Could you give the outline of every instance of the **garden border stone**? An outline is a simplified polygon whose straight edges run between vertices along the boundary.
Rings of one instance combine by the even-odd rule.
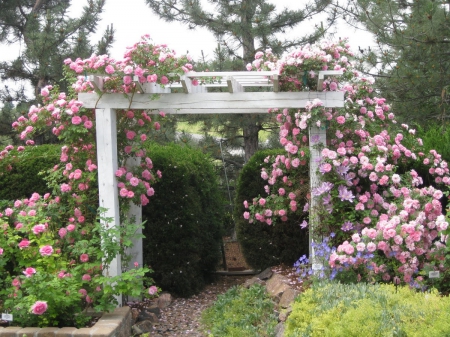
[[[129,337],[131,334],[131,328],[132,322],[131,309],[126,306],[124,307],[116,308],[113,312],[104,314],[94,326],[90,328],[84,328],[78,329],[73,327],[55,328],[46,328],[28,327],[24,328],[18,327],[0,327],[0,337],[23,337],[23,335],[30,337]]]

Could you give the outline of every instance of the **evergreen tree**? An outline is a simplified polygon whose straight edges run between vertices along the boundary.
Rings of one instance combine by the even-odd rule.
[[[304,5],[303,9],[295,10],[284,9],[277,13],[275,5],[266,0],[207,0],[214,8],[214,12],[206,11],[200,0],[145,0],[150,8],[165,21],[177,21],[187,24],[190,30],[199,27],[206,28],[214,34],[228,55],[241,64],[238,70],[244,70],[246,64],[252,62],[256,51],[271,48],[274,53],[280,53],[288,48],[315,41],[324,35],[326,29],[322,26],[316,26],[314,32],[297,39],[280,39],[278,35],[319,13],[323,12],[331,2],[330,0],[315,0],[311,3]],[[267,120],[265,116],[249,115],[233,115],[232,117],[228,116],[229,123],[225,123],[221,120],[222,125],[226,125],[227,130],[234,133],[226,135],[228,139],[237,137],[237,132],[241,133],[239,137],[244,140],[245,162],[258,148],[258,134]],[[329,26],[334,22],[334,14],[327,18]],[[242,55],[238,52],[242,48]]]
[[[71,0],[0,0],[0,43],[7,44],[22,43],[22,50],[21,55],[12,61],[0,61],[0,72],[2,80],[10,80],[22,82],[18,89],[13,90],[4,86],[0,91],[0,98],[2,102],[36,102],[35,98],[43,86],[50,84],[58,84],[63,91],[67,90],[66,85],[63,80],[63,62],[65,58],[88,57],[93,53],[105,54],[113,40],[113,29],[109,27],[102,38],[94,47],[88,39],[95,31],[106,0],[88,0],[81,15],[77,18],[70,18],[69,11],[71,4]],[[24,81],[32,84],[34,97],[28,97],[23,87]]]
[[[392,105],[397,115],[407,122],[415,121],[419,123],[423,123],[430,119],[437,119],[442,120],[449,117],[450,54],[449,49],[450,22],[448,1],[430,0],[351,0],[346,7],[338,7],[345,16],[348,22],[366,30],[375,36],[376,46],[367,50],[361,50],[361,62],[366,71],[377,77],[376,85],[380,91],[380,95],[387,98]]]

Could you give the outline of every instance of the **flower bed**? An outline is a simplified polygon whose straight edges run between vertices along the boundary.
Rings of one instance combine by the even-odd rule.
[[[54,328],[46,328],[28,327],[24,328],[18,327],[8,327],[6,328],[0,327],[0,337],[13,337],[27,335],[37,337],[70,337],[74,336],[81,337],[86,337],[90,336],[103,337],[126,337],[130,336],[132,320],[131,315],[131,309],[128,307],[116,308],[115,311],[110,313],[105,313],[93,327],[89,328],[84,328],[78,329],[74,327]]]

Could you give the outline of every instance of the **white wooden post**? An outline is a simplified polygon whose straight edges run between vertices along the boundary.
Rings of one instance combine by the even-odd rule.
[[[115,174],[118,167],[117,144],[117,138],[116,113],[114,109],[108,108],[104,109],[96,109],[96,125],[98,172],[99,202],[101,207],[106,209],[105,218],[112,218],[111,222],[103,222],[103,225],[109,228],[120,226],[119,203],[117,182]],[[113,260],[107,270],[104,270],[104,275],[113,277],[121,274],[121,258],[118,254]],[[122,304],[122,295],[117,298],[120,307]]]
[[[143,265],[143,246],[142,237],[137,239],[133,240],[133,246],[127,249],[126,254],[132,259],[129,261],[128,268],[129,270],[135,268],[134,264],[136,261],[141,268]],[[142,205],[137,205],[130,201],[130,210],[129,208],[127,219],[134,220],[134,224],[142,224]],[[141,158],[137,157],[127,159],[126,166],[129,171],[131,168],[139,165],[141,161]],[[142,234],[142,230],[140,227],[136,232],[136,234]]]
[[[319,186],[321,182],[317,170],[318,172],[319,163],[321,159],[321,148],[326,145],[326,126],[321,124],[319,128],[316,124],[309,127],[309,138],[310,160],[310,191],[311,197],[310,201],[309,234],[309,258],[313,271],[316,272],[323,269],[323,265],[321,261],[317,261],[313,246],[314,240],[314,228],[318,221],[317,210],[318,203],[317,202],[318,197],[314,197],[312,194],[313,189]],[[325,76],[336,75],[341,75],[343,70],[330,70],[326,71],[319,71],[317,90],[318,94],[323,91],[323,83]],[[325,107],[344,107],[344,97],[342,94],[341,102],[336,105],[332,105],[324,104]],[[340,93],[343,94],[342,90]]]
[[[322,270],[322,263],[316,259],[316,258],[313,246],[314,238],[314,228],[318,221],[317,214],[317,205],[318,207],[317,199],[319,198],[312,195],[312,190],[320,185],[320,178],[317,171],[321,157],[321,153],[320,148],[322,144],[326,146],[326,130],[325,126],[318,127],[315,125],[309,127],[309,138],[310,160],[310,193],[311,193],[309,217],[309,258],[313,271]]]

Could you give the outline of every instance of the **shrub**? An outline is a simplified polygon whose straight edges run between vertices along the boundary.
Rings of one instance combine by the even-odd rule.
[[[24,198],[28,198],[35,192],[43,195],[52,190],[48,186],[42,175],[39,175],[40,172],[49,170],[60,163],[60,159],[61,145],[45,145],[25,147],[23,151],[12,150],[5,159],[0,161],[0,200],[15,200]]]
[[[298,297],[293,305],[293,310],[286,323],[285,336],[351,336],[423,336],[425,331],[427,336],[447,336],[450,332],[450,323],[448,319],[448,314],[450,307],[450,298],[439,296],[437,292],[423,293],[417,292],[407,287],[382,284],[369,285],[364,283],[345,285],[335,282],[324,285],[319,285],[309,289]]]
[[[277,324],[277,318],[274,314],[274,303],[267,294],[263,286],[256,284],[247,289],[243,287],[233,287],[224,294],[220,295],[214,305],[204,311],[202,315],[202,323],[206,329],[210,332],[209,336],[223,336],[221,337],[231,336],[250,337],[273,336],[275,327]]]
[[[288,221],[269,226],[265,223],[258,222],[250,223],[241,216],[245,210],[243,202],[264,193],[264,187],[267,183],[260,177],[261,168],[270,165],[264,163],[264,159],[268,156],[275,156],[280,150],[263,150],[256,153],[243,168],[240,174],[237,187],[234,212],[235,216],[237,237],[242,247],[243,253],[246,260],[249,265],[256,269],[263,269],[267,267],[283,263],[291,265],[302,255],[308,252],[308,235],[306,230],[302,230],[299,225],[304,219],[306,215],[302,213],[296,217],[292,216]],[[307,187],[308,175],[306,169],[299,178],[305,180]],[[308,189],[305,189],[302,193],[305,198]]]
[[[163,175],[160,181],[152,185],[155,190],[155,194],[150,203],[143,208],[143,220],[147,221],[144,231],[144,262],[152,267],[155,271],[153,277],[156,283],[164,290],[170,291],[180,296],[189,296],[200,291],[211,278],[220,258],[221,226],[224,209],[220,197],[217,181],[212,164],[207,157],[197,150],[173,144],[164,146],[154,144],[148,149],[151,154],[154,167],[162,171]]]

